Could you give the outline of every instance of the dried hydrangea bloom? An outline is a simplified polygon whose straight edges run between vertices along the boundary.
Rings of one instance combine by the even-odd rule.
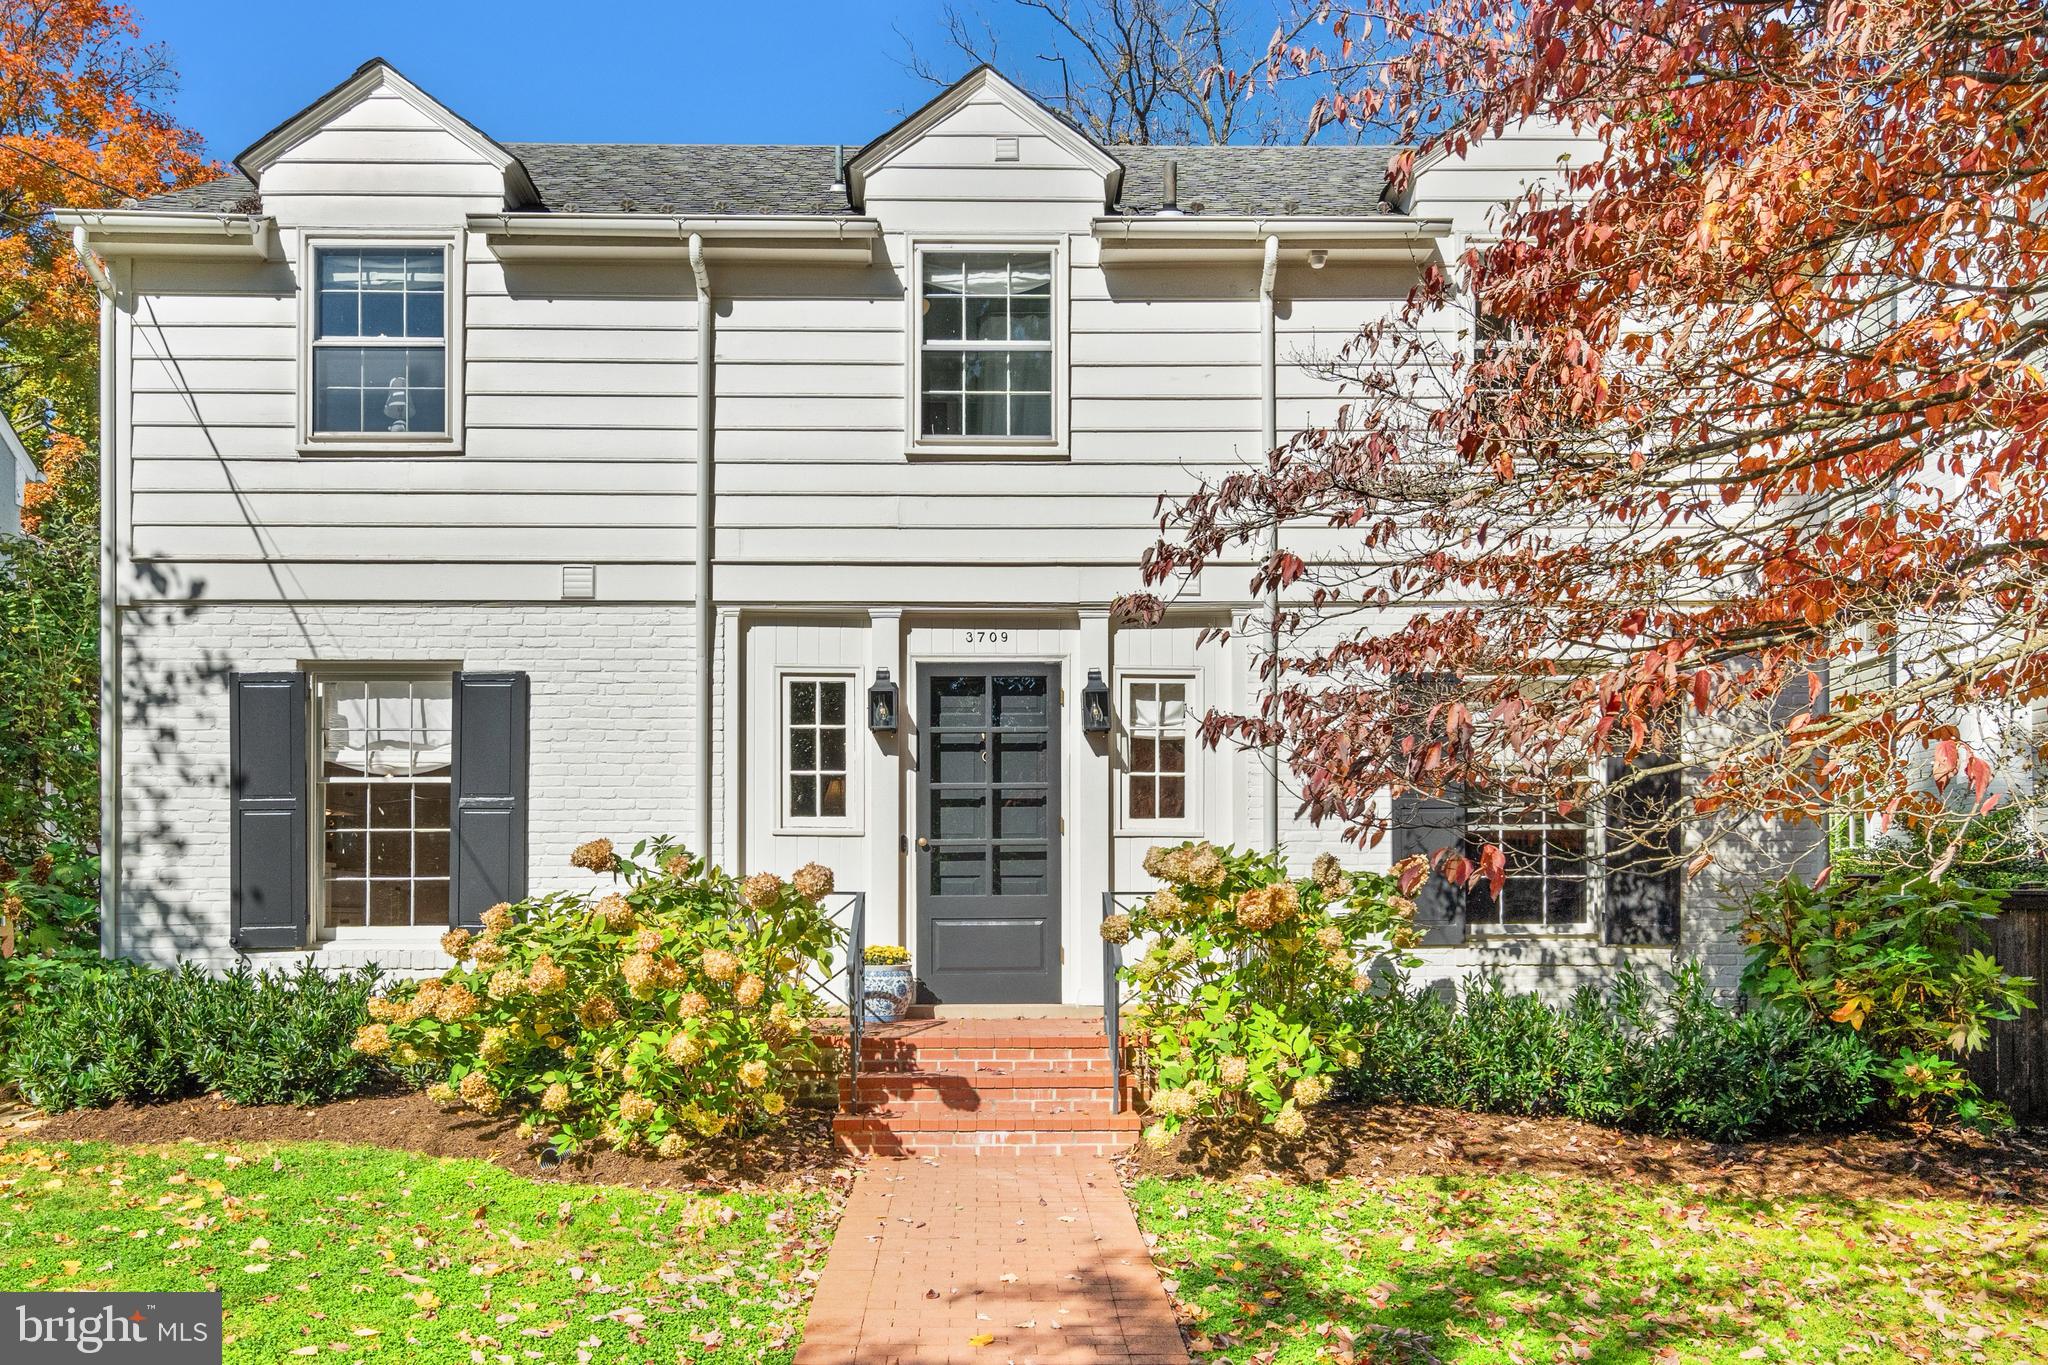
[[[384,1021],[396,1018],[400,1008],[396,1002],[387,997],[370,997],[365,1007],[371,1020]]]
[[[834,873],[830,869],[814,861],[801,866],[792,874],[791,883],[801,895],[815,904],[833,893],[835,885]]]
[[[573,866],[601,874],[617,871],[618,862],[612,841],[607,838],[596,838],[579,845],[573,850],[570,861]]]
[[[1218,850],[1212,845],[1204,843],[1197,846],[1187,854],[1184,864],[1184,875],[1181,879],[1190,884],[1206,889],[1214,889],[1220,886],[1227,875],[1227,867]]]
[[[1186,850],[1155,845],[1147,849],[1142,862],[1142,868],[1149,875],[1161,881],[1179,881]]]
[[[516,999],[525,994],[528,988],[527,978],[518,972],[503,968],[492,975],[487,985],[487,993],[493,1000],[506,1001]]]
[[[441,936],[440,943],[444,951],[457,962],[464,961],[469,955],[473,936],[470,930],[463,928],[452,928]]]
[[[1158,1091],[1152,1096],[1151,1105],[1153,1111],[1169,1117],[1182,1118],[1190,1117],[1197,1111],[1198,1102],[1195,1096],[1186,1089],[1166,1088]]]
[[[486,1114],[496,1113],[502,1105],[502,1097],[484,1072],[472,1071],[463,1077],[457,1090],[463,1102],[473,1109]]]
[[[555,1082],[547,1086],[540,1100],[540,1107],[547,1112],[558,1113],[567,1109],[570,1102],[571,1094],[567,1083]]]
[[[661,865],[663,871],[670,877],[677,880],[686,880],[694,869],[694,861],[687,851],[679,851],[663,861]]]
[[[611,892],[600,898],[594,906],[595,912],[608,931],[615,933],[624,933],[633,929],[636,921],[633,908],[621,893]]]
[[[671,1131],[663,1136],[656,1145],[657,1154],[666,1159],[678,1159],[688,1154],[691,1145],[688,1140],[681,1132]]]
[[[705,1053],[705,1046],[700,1040],[687,1033],[678,1033],[669,1039],[663,1049],[664,1059],[674,1066],[683,1067],[690,1066],[701,1060]]]
[[[727,950],[707,949],[700,957],[699,966],[706,976],[716,982],[730,982],[738,977],[741,967],[739,959]]]
[[[635,947],[638,952],[650,954],[659,952],[663,941],[661,933],[656,928],[641,928],[635,939]]]
[[[1218,1067],[1218,1081],[1222,1088],[1233,1091],[1240,1090],[1245,1086],[1249,1075],[1249,1063],[1244,1057],[1232,1055],[1222,1058]]]
[[[458,1022],[473,1015],[482,1003],[475,994],[465,986],[456,984],[444,988],[434,1008],[434,1015],[440,1021],[446,1023]]]
[[[1345,947],[1345,938],[1341,929],[1335,925],[1325,925],[1316,932],[1316,942],[1326,950],[1334,951]]]
[[[594,1030],[605,1028],[619,1020],[620,1013],[614,1001],[607,994],[593,994],[582,1001],[577,1010],[578,1021],[583,1027]]]
[[[481,915],[481,922],[485,935],[494,938],[510,930],[515,922],[510,904],[501,902],[490,907]]]
[[[1343,869],[1336,857],[1332,853],[1325,852],[1318,855],[1312,863],[1311,872],[1312,881],[1327,894],[1335,894],[1343,879]]]
[[[472,950],[472,960],[478,968],[489,969],[501,963],[509,956],[509,952],[503,945],[489,941],[483,941],[475,944]]]
[[[651,998],[658,984],[658,969],[654,958],[645,953],[635,953],[625,958],[621,964],[620,971],[630,995],[635,999],[644,1000]]]
[[[772,907],[780,900],[782,893],[782,882],[774,873],[760,872],[747,877],[742,884],[742,898],[749,907],[758,910],[764,910]]]
[[[1275,1118],[1272,1126],[1277,1135],[1288,1140],[1298,1139],[1305,1133],[1307,1125],[1304,1117],[1291,1103],[1283,1107]]]
[[[760,1097],[760,1106],[764,1112],[772,1116],[783,1114],[786,1107],[786,1097],[780,1093],[771,1091],[766,1093]]]
[[[445,1081],[434,1083],[428,1087],[426,1093],[434,1103],[445,1106],[458,1102],[459,1095],[455,1087]]]
[[[391,1051],[392,1041],[388,1027],[381,1022],[366,1025],[359,1029],[352,1042],[352,1049],[367,1056],[381,1056]]]
[[[1235,917],[1241,926],[1254,931],[1263,931],[1280,925],[1292,917],[1298,908],[1298,896],[1291,884],[1281,883],[1275,885],[1250,889],[1239,897],[1235,907]]]
[[[1296,1104],[1305,1107],[1314,1106],[1326,1098],[1332,1088],[1329,1078],[1319,1075],[1303,1076],[1293,1086],[1292,1097]]]
[[[767,1063],[757,1059],[743,1063],[739,1069],[739,1078],[744,1086],[753,1089],[759,1089],[766,1085],[769,1077],[769,1069]]]
[[[1130,942],[1133,935],[1132,922],[1128,914],[1118,913],[1106,917],[1101,921],[1100,932],[1102,938],[1105,942],[1116,945],[1122,945]]]
[[[1147,910],[1152,914],[1162,919],[1171,920],[1178,918],[1186,913],[1188,908],[1187,904],[1174,889],[1167,887],[1157,891],[1147,900]]]
[[[544,996],[558,993],[567,988],[568,978],[566,971],[547,953],[536,958],[528,972],[528,984],[535,994]]]
[[[704,1016],[710,1010],[710,1002],[704,994],[694,991],[684,992],[678,999],[676,1007],[678,1015],[683,1018],[692,1018]]]
[[[478,1057],[486,1063],[495,1064],[505,1061],[511,1055],[514,1039],[511,1029],[500,1026],[492,1026],[485,1030],[478,1048]]]
[[[1163,1124],[1155,1123],[1146,1127],[1142,1134],[1143,1141],[1154,1151],[1163,1151],[1170,1143],[1172,1137]]]
[[[735,1001],[741,1008],[750,1008],[758,1004],[765,991],[765,983],[761,977],[749,973],[739,983],[735,990]]]
[[[1417,903],[1413,900],[1405,896],[1397,894],[1388,896],[1387,901],[1388,906],[1398,916],[1402,918],[1412,920],[1418,908]]]
[[[635,1125],[644,1123],[652,1119],[658,1111],[658,1106],[654,1100],[638,1092],[628,1091],[620,1097],[618,1104],[620,1118],[627,1123]]]
[[[700,1134],[706,1137],[715,1137],[724,1132],[728,1122],[726,1116],[708,1112],[701,1112],[693,1119],[693,1125]]]

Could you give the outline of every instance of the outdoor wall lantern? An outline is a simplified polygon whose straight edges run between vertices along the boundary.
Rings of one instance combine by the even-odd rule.
[[[1111,730],[1111,715],[1109,690],[1099,670],[1090,669],[1081,695],[1083,731],[1090,735],[1105,735]]]
[[[898,689],[887,668],[877,668],[876,679],[867,692],[868,724],[871,732],[878,734],[892,734],[898,729]]]

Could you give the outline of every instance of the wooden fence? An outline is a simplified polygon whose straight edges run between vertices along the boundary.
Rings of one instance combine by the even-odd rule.
[[[2048,1124],[2048,888],[2024,887],[2009,893],[2003,913],[1991,924],[1991,951],[2005,971],[2034,979],[2033,998],[2037,1008],[2023,1011],[2019,1019],[1993,1024],[1989,1045],[1970,1058],[1969,1069],[1983,1091],[2004,1101],[2020,1123]]]

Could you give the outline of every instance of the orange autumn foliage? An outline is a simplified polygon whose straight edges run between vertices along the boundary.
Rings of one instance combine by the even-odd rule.
[[[2048,24],[2040,5],[1997,0],[1825,0],[1788,10],[1717,0],[1369,0],[1332,7],[1328,40],[1274,54],[1274,67],[1337,78],[1317,118],[1357,123],[1407,110],[1409,132],[1447,127],[1396,168],[1428,190],[1428,160],[1537,119],[1597,140],[1593,149],[1505,208],[1496,240],[1428,269],[1407,304],[1323,368],[1348,389],[1342,418],[1289,441],[1261,468],[1170,504],[1144,570],[1152,586],[1193,575],[1235,547],[1256,547],[1255,589],[1282,588],[1287,603],[1270,698],[1240,714],[1211,716],[1209,737],[1283,744],[1308,812],[1378,838],[1386,791],[1507,788],[1523,802],[1581,809],[1649,776],[1686,775],[1685,797],[1647,847],[1699,871],[1738,843],[1745,863],[1768,857],[1751,820],[1909,822],[1936,834],[1996,805],[2040,801],[2033,710],[2048,694]],[[1273,524],[1341,528],[1350,543],[1341,553],[1265,552]],[[1426,715],[1412,711],[1415,679],[1429,679]]]
[[[98,297],[63,231],[46,217],[52,208],[113,205],[206,178],[216,171],[202,156],[198,134],[178,125],[162,107],[175,79],[162,50],[144,45],[130,10],[92,0],[0,0],[0,401],[52,482],[60,479],[95,438]],[[29,509],[48,503],[51,493],[31,487]]]

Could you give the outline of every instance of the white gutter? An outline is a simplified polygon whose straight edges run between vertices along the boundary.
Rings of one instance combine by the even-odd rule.
[[[1146,216],[1102,216],[1092,220],[1091,231],[1107,261],[1180,261],[1263,260],[1268,244],[1277,241],[1290,263],[1305,261],[1311,249],[1325,252],[1325,258],[1339,261],[1421,257],[1435,250],[1438,242],[1452,235],[1454,225],[1447,219],[1420,219],[1397,215],[1366,218],[1306,217],[1229,217],[1205,215],[1159,214]]]
[[[275,234],[275,221],[262,215],[108,209],[83,210],[69,209],[53,212],[51,220],[72,230],[74,244],[84,243],[101,257],[136,255],[165,256],[221,256],[266,259],[271,255]]]
[[[1277,347],[1274,291],[1281,246],[1278,235],[1269,235],[1265,240],[1259,289],[1261,320],[1262,436],[1268,457],[1277,446]],[[1279,825],[1280,788],[1279,745],[1268,744],[1266,754],[1268,777],[1263,823],[1264,842],[1268,851],[1277,855],[1280,846]],[[1280,604],[1278,586],[1269,589],[1269,659],[1277,663],[1280,640],[1279,614]],[[1277,519],[1269,529],[1268,562],[1277,557],[1281,543]],[[1276,672],[1268,688],[1276,692],[1280,681]]]
[[[694,239],[701,258],[714,261],[785,260],[797,255],[809,260],[871,264],[882,232],[874,219],[833,216],[684,216],[647,214],[493,213],[468,215],[468,229],[483,235],[500,258],[587,259],[609,256],[686,258]]]
[[[712,661],[715,649],[715,615],[713,603],[715,413],[714,408],[714,310],[702,234],[692,233],[688,239],[688,259],[695,283],[697,308],[696,417],[696,542],[693,597],[696,618],[695,687],[696,730],[696,853],[708,862],[712,860],[714,773],[712,752],[714,695]]]

